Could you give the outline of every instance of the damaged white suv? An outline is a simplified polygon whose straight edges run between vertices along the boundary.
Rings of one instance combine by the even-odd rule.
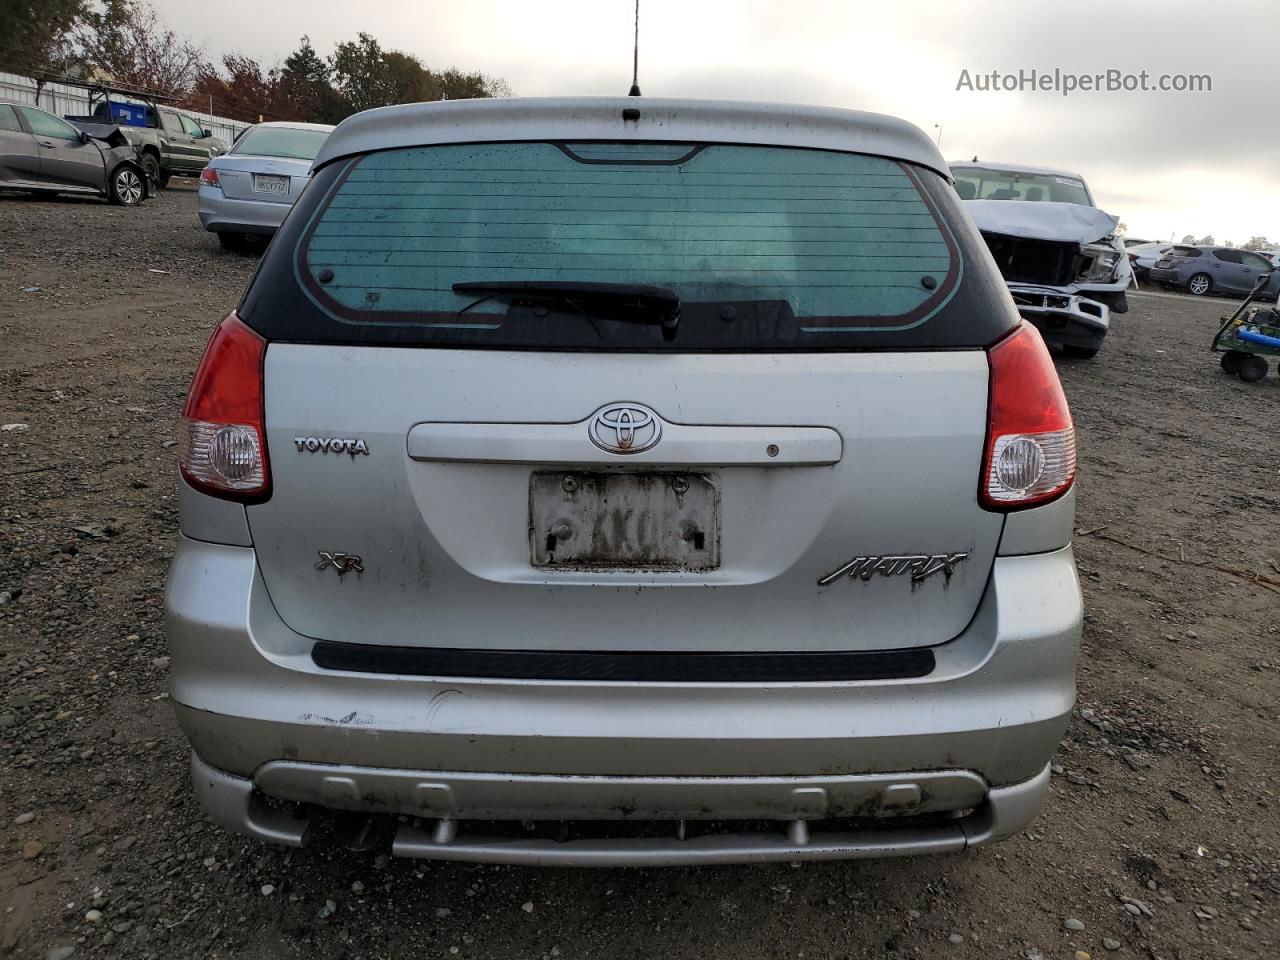
[[[1133,275],[1121,240],[1116,234],[1117,218],[1097,208],[1082,177],[1072,172],[1036,167],[974,162],[950,165],[956,189],[992,253],[1022,316],[1038,327],[1047,342],[1061,347],[1069,355],[1090,359],[1099,351],[1109,327],[1110,312],[1127,313],[1126,291]]]

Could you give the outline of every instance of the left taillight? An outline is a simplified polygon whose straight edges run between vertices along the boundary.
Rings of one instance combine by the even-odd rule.
[[[179,424],[178,445],[179,462],[182,475],[191,486],[214,497],[248,502],[265,500],[270,495],[270,472],[265,433],[263,367],[267,342],[232,312],[216,327],[193,379]]]
[[[201,170],[199,178],[201,184],[220,188],[220,183],[217,171],[209,165]]]

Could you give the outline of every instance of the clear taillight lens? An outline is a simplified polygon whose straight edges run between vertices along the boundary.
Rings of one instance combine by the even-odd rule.
[[[179,424],[178,454],[184,473],[193,485],[215,486],[221,491],[260,491],[265,483],[265,457],[256,431],[247,426],[219,424],[182,418]]]
[[[1074,431],[1070,429],[1033,435],[1000,436],[993,446],[987,483],[988,496],[995,503],[1025,503],[1055,495],[1064,489],[1063,477],[1069,478],[1074,475],[1075,453]]]
[[[990,349],[991,391],[987,441],[979,500],[988,509],[1008,510],[1038,505],[1058,497],[1073,485],[1076,469],[1076,442],[1070,413],[1053,362],[1037,330],[1024,321],[1017,329]]]
[[[178,432],[179,465],[184,478],[192,487],[211,495],[229,499],[259,501],[270,495],[270,475],[265,434],[263,399],[263,364],[267,342],[232,313],[215,330],[192,382]]]

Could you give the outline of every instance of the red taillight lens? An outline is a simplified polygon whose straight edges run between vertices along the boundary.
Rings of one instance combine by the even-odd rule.
[[[1075,436],[1069,409],[1051,357],[1038,331],[1025,320],[1016,330],[988,351],[991,378],[989,420],[979,500],[988,509],[1009,510],[1042,504],[1064,493],[1074,481],[1076,466]]]
[[[214,331],[192,382],[179,426],[179,463],[183,477],[192,487],[214,496],[243,501],[260,501],[270,495],[270,476],[264,424],[263,369],[266,341],[241,321],[233,311]]]
[[[206,166],[201,172],[199,176],[199,180],[201,184],[217,187],[220,187],[220,181],[216,170],[211,167]]]

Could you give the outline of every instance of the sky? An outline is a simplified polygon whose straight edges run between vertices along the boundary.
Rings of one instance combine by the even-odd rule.
[[[1218,243],[1242,243],[1259,234],[1280,243],[1280,8],[1279,0],[1233,0],[1215,5],[1199,0],[947,0],[640,0],[640,83],[645,95],[798,102],[890,113],[914,123],[937,139],[947,159],[1030,164],[1076,171],[1087,180],[1098,206],[1127,223],[1129,235],[1158,240],[1212,234]],[[413,53],[431,68],[459,67],[505,78],[520,96],[625,94],[631,78],[633,0],[325,0],[219,0],[217,4],[151,0],[174,31],[207,45],[207,53],[243,52],[270,66],[283,60],[306,32],[322,56],[361,31],[373,34],[384,47]],[[1083,75],[1114,70],[1121,74],[1208,75],[1212,89],[1198,92],[1061,92],[958,89],[966,70],[972,87],[993,71],[1012,75],[1032,70]]]

